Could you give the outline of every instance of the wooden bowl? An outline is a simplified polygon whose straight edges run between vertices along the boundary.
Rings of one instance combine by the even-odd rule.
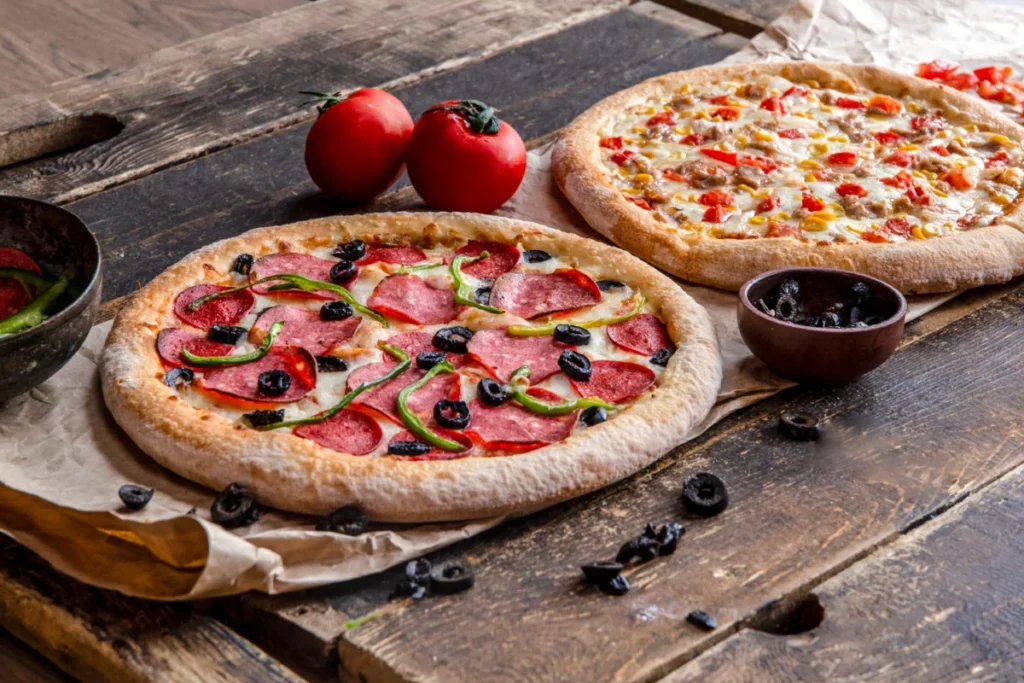
[[[745,283],[739,292],[738,323],[742,339],[754,354],[779,376],[802,383],[822,385],[840,385],[854,380],[884,363],[896,349],[903,332],[907,307],[907,301],[900,292],[881,280],[848,271],[819,268],[792,268],[765,273]],[[870,287],[874,298],[872,313],[882,318],[882,323],[860,328],[820,328],[790,323],[763,313],[754,304],[787,278],[800,284],[802,307],[810,315],[819,315],[835,302],[846,300],[851,287],[858,282],[864,282]]]
[[[72,273],[73,283],[82,289],[76,298],[65,293],[58,301],[59,310],[40,324],[17,333],[0,337],[0,402],[29,391],[53,375],[71,359],[81,346],[94,322],[101,299],[101,260],[99,246],[92,234],[81,220],[69,211],[48,203],[31,199],[0,195],[0,247],[16,248],[30,255],[40,266],[45,277],[56,279],[66,272]]]

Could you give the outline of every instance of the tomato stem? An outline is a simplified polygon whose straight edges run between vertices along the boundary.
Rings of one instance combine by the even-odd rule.
[[[308,95],[312,98],[304,102],[302,106],[307,106],[311,104],[318,104],[317,109],[320,116],[332,106],[340,102],[344,99],[340,92],[334,93],[327,93],[316,91],[299,91],[300,94]]]
[[[497,110],[478,100],[462,100],[455,104],[439,106],[435,108],[447,111],[453,111],[464,117],[474,132],[486,135],[496,135],[500,129],[501,120],[496,116]]]

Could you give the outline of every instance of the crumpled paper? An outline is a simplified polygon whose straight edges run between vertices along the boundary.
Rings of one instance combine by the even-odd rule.
[[[103,404],[96,365],[111,323],[96,326],[77,356],[48,382],[0,408],[0,529],[42,556],[58,569],[87,583],[144,598],[175,600],[205,598],[258,590],[272,595],[366,576],[499,525],[502,519],[426,525],[377,525],[358,538],[313,530],[312,518],[271,510],[254,526],[229,532],[208,520],[213,493],[163,469],[138,450],[114,423]],[[1013,41],[1024,14],[1003,6],[947,0],[825,0],[802,0],[729,62],[792,59],[876,62],[911,71],[918,61],[939,57],[1005,63],[1024,50]],[[792,385],[769,372],[742,344],[735,321],[736,294],[686,284],[683,288],[710,312],[718,334],[724,365],[723,384],[712,412],[687,438],[693,438],[729,414]],[[536,222],[598,239],[552,183],[547,153],[531,153],[527,177],[516,196],[497,213]],[[149,505],[138,513],[121,508],[116,492],[123,483],[136,483],[158,491]],[[916,318],[956,295],[938,295],[913,299],[907,319]]]

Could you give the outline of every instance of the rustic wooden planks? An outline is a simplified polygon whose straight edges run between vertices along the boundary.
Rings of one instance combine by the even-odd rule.
[[[4,680],[8,683],[71,683],[72,679],[48,662],[40,655],[32,651],[23,644],[4,631],[0,630],[0,662],[3,662]]]
[[[73,152],[21,164],[0,172],[0,187],[5,192],[66,202],[179,162],[315,117],[315,109],[299,107],[304,98],[296,92],[305,89],[348,89],[369,85],[398,86],[559,30],[627,4],[628,0],[568,0],[554,4],[540,0],[398,0],[386,3],[335,0],[308,4],[149,55],[130,68],[70,79],[45,90],[0,101],[0,159],[32,158],[35,150],[51,151],[60,147],[68,134],[37,126],[87,112],[100,112],[114,117],[126,127],[113,138]]]
[[[1019,681],[1024,664],[1020,640],[1024,619],[1024,577],[1019,570],[1024,548],[1020,527],[1024,512],[1024,471],[1018,470],[882,551],[839,574],[813,591],[826,611],[820,626],[804,634],[782,637],[751,630],[743,630],[666,678],[664,683],[682,683],[688,681],[741,683],[746,682],[863,680],[908,683],[919,681]]]
[[[658,0],[661,4],[731,32],[750,38],[764,30],[766,26],[780,16],[793,4],[796,0]]]

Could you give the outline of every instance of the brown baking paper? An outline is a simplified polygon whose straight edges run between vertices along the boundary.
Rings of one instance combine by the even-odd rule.
[[[167,600],[204,598],[257,590],[272,594],[314,587],[368,575],[481,532],[500,523],[501,519],[413,526],[381,525],[356,538],[313,530],[312,518],[269,510],[257,524],[241,530],[227,531],[208,520],[213,493],[162,469],[145,455],[118,429],[103,405],[96,366],[110,322],[94,327],[80,353],[50,381],[0,408],[0,529],[79,580],[135,596]],[[887,2],[883,0],[846,0],[822,3],[806,2],[797,5],[730,62],[803,58],[880,62],[909,70],[921,59],[941,56],[999,61],[1012,50],[1014,33],[1024,17],[1002,23],[1009,10],[1000,6],[1003,15],[983,12],[979,3],[972,3],[970,12],[958,2]],[[685,440],[693,438],[729,414],[792,385],[769,372],[742,344],[735,321],[736,294],[686,284],[683,288],[708,309],[714,321],[723,358],[724,380],[713,411]],[[531,153],[528,173],[521,190],[499,213],[597,238],[552,184],[548,155]],[[132,512],[121,507],[116,490],[126,482],[155,488],[157,493],[144,511]],[[917,318],[955,295],[914,298],[907,319]],[[918,50],[910,61],[896,57],[908,44]]]

